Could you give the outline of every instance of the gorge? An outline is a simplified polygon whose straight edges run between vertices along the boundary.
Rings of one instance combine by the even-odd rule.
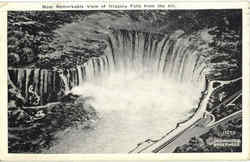
[[[21,89],[24,96],[27,97],[29,85],[33,85],[35,90],[41,98],[41,104],[46,103],[53,99],[52,95],[57,93],[62,89],[68,91],[72,88],[78,86],[84,82],[84,81],[91,80],[97,76],[98,78],[102,75],[113,73],[113,72],[124,73],[128,72],[132,70],[136,73],[145,75],[144,74],[157,76],[161,76],[180,83],[184,82],[191,84],[198,83],[194,85],[201,89],[204,85],[204,78],[206,67],[206,59],[201,55],[202,53],[198,51],[201,46],[192,46],[190,40],[193,37],[184,36],[180,38],[174,34],[171,36],[176,38],[170,38],[170,36],[157,34],[133,31],[119,30],[113,32],[111,36],[107,41],[109,43],[109,47],[103,56],[95,57],[92,58],[82,65],[77,65],[75,68],[54,70],[27,68],[22,68],[16,69],[9,68],[10,79],[17,85],[18,89]],[[62,82],[61,87],[56,83],[59,83]],[[206,43],[204,39],[202,43]]]
[[[27,101],[26,106],[40,106],[57,101],[64,96],[70,94],[75,94],[83,97],[85,102],[95,108],[100,118],[96,125],[93,129],[78,129],[72,128],[69,133],[62,134],[53,146],[47,150],[43,150],[44,153],[125,153],[132,149],[136,143],[140,142],[146,139],[158,139],[167,132],[176,127],[177,123],[187,120],[193,116],[197,110],[202,94],[206,89],[206,84],[207,80],[220,79],[228,80],[238,75],[239,66],[235,55],[217,48],[221,46],[226,46],[221,42],[224,40],[218,39],[217,28],[204,28],[192,33],[187,33],[182,30],[176,30],[171,33],[166,34],[158,32],[118,29],[109,26],[103,29],[101,24],[94,24],[97,31],[92,31],[92,19],[88,22],[83,22],[70,24],[66,25],[57,31],[61,38],[73,40],[74,45],[80,44],[97,40],[105,44],[105,48],[103,54],[93,56],[83,63],[78,63],[71,67],[41,68],[30,66],[20,68],[14,67],[8,67],[10,81],[19,89],[23,98]],[[39,103],[29,99],[32,94],[29,94],[31,86],[34,92],[39,98]],[[225,45],[231,44],[233,49],[237,48],[238,44],[234,42],[230,42]],[[85,37],[92,38],[86,41]],[[218,62],[214,62],[214,60],[222,60]]]

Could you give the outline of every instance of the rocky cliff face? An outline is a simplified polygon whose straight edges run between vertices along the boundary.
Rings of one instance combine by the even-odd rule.
[[[15,107],[35,106],[44,105],[51,102],[59,101],[67,95],[73,87],[83,84],[87,80],[92,80],[93,78],[108,74],[115,71],[132,71],[163,75],[178,82],[189,82],[198,86],[202,89],[205,83],[205,77],[209,79],[228,80],[242,76],[242,59],[241,26],[240,11],[235,11],[236,14],[231,14],[232,11],[219,12],[211,11],[197,11],[193,12],[183,11],[178,12],[164,11],[91,11],[72,13],[70,19],[64,22],[61,16],[69,13],[65,12],[56,12],[51,15],[48,13],[48,21],[44,19],[39,20],[35,19],[38,15],[42,16],[45,12],[23,13],[15,18],[18,13],[12,12],[9,15],[8,51],[9,97],[9,109]],[[61,25],[53,27],[53,21],[58,15],[62,15],[57,18]],[[237,22],[231,25],[230,22]],[[222,18],[218,17],[219,14]]]
[[[9,73],[11,81],[21,90],[24,98],[28,100],[29,94],[29,88],[32,86],[35,92],[40,96],[40,100],[39,104],[47,103],[54,100],[68,92],[71,88],[83,83],[84,81],[107,72],[130,69],[139,70],[144,70],[156,73],[163,73],[168,77],[174,77],[175,80],[183,81],[194,80],[198,82],[206,77],[212,79],[217,79],[222,80],[229,79],[241,76],[240,44],[239,35],[228,32],[218,35],[218,28],[202,29],[192,34],[185,34],[182,30],[169,35],[142,32],[138,31],[118,30],[107,30],[108,34],[102,33],[102,40],[90,42],[99,46],[105,47],[105,51],[101,52],[103,54],[98,54],[82,61],[80,57],[69,56],[73,59],[68,58],[64,52],[65,58],[61,56],[56,60],[50,58],[57,54],[49,54],[44,58],[48,61],[40,68],[40,63],[34,67],[24,68],[9,68]],[[66,30],[77,32],[83,30],[82,28],[76,30],[79,24],[75,24],[69,28],[67,26],[63,38],[65,39],[69,36]],[[73,33],[69,38],[76,39]],[[80,55],[86,56],[83,50]],[[101,45],[97,43],[102,41]],[[78,45],[71,42],[70,44]],[[97,35],[93,38],[97,39]],[[69,49],[72,47],[69,44]]]

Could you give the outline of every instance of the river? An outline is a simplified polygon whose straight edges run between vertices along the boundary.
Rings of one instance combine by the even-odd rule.
[[[157,139],[175,127],[177,122],[184,120],[192,114],[192,109],[197,105],[200,93],[200,90],[191,86],[191,84],[178,83],[159,76],[147,75],[130,72],[125,75],[121,73],[113,73],[105,78],[92,80],[72,89],[72,92],[91,98],[88,102],[98,111],[100,118],[94,129],[78,129],[72,128],[69,133],[65,134],[58,139],[53,147],[45,151],[47,153],[126,153],[136,146],[139,143],[147,139]]]

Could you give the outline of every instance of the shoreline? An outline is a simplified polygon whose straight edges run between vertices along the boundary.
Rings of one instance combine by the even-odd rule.
[[[206,106],[210,97],[213,93],[213,92],[222,87],[226,84],[231,84],[229,83],[235,82],[241,79],[241,77],[239,78],[228,81],[221,81],[222,84],[220,86],[213,88],[213,84],[214,82],[218,82],[217,80],[207,81],[205,82],[207,83],[205,87],[208,89],[204,92],[202,96],[203,100],[199,100],[201,101],[199,105],[201,106],[194,114],[190,119],[185,122],[181,122],[181,126],[178,122],[177,127],[173,129],[167,133],[161,138],[157,140],[146,140],[143,144],[143,142],[139,144],[133,149],[128,153],[135,153],[133,152],[142,153],[146,153],[153,152],[155,153],[160,152],[165,149],[167,149],[165,147],[170,143],[175,140],[182,134],[189,129],[191,129],[197,126],[200,126],[205,128],[209,128],[211,127],[218,122],[218,123],[223,120],[225,119],[232,114],[231,114],[226,117],[225,117],[219,121],[215,121],[213,116],[210,120],[206,118],[210,115],[214,116],[206,110]],[[195,120],[192,118],[194,118],[198,119],[192,122],[190,121]],[[236,115],[239,112],[235,112]],[[142,146],[144,144],[147,146]],[[203,113],[203,115],[202,116],[202,111]],[[209,120],[211,121],[206,121]]]

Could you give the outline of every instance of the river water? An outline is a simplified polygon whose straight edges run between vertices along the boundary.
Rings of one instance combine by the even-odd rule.
[[[197,105],[200,93],[199,89],[193,87],[186,83],[178,83],[174,81],[171,81],[163,77],[159,77],[148,75],[148,76],[130,72],[125,75],[121,73],[113,73],[106,78],[89,81],[73,89],[72,91],[85,97],[92,97],[92,99],[88,101],[98,112],[100,116],[100,120],[96,125],[95,129],[76,129],[72,128],[69,133],[65,134],[58,139],[55,145],[45,152],[47,153],[127,153],[139,143],[147,139],[158,139],[170,130],[175,128],[177,122],[187,119],[192,113],[192,109]]]

